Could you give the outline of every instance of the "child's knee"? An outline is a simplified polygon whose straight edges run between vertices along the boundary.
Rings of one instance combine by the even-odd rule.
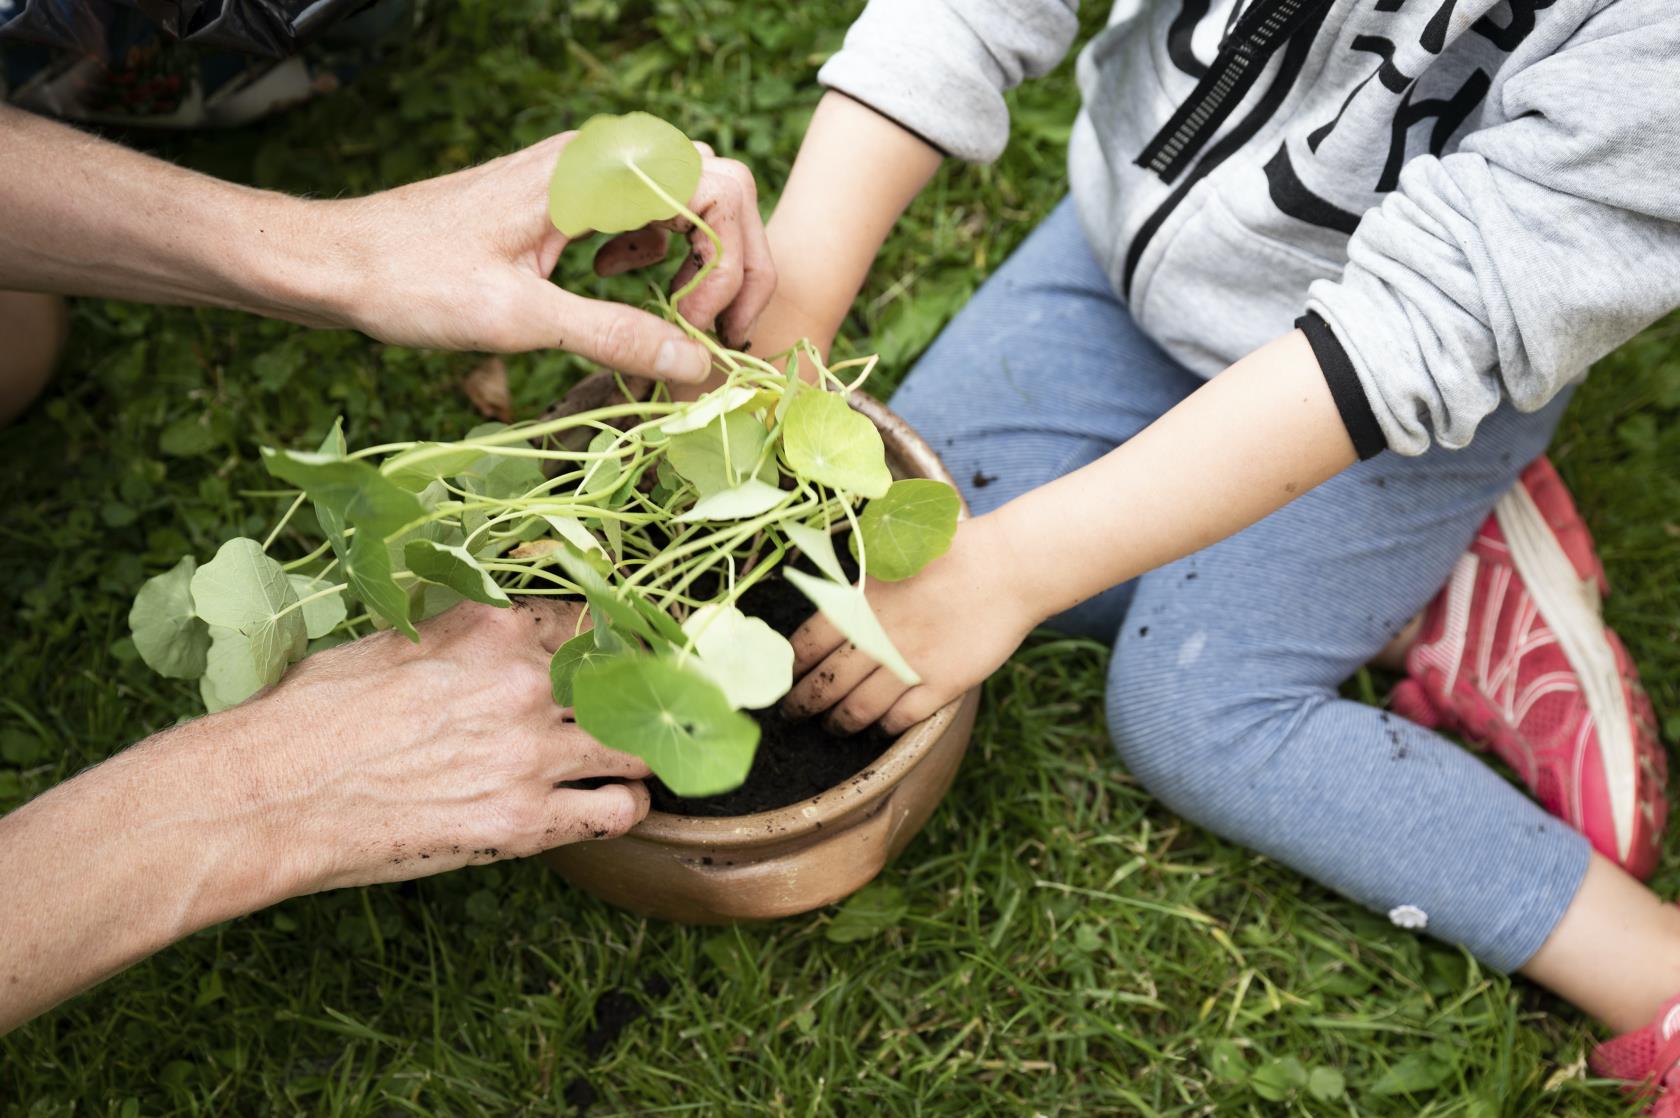
[[[1265,687],[1248,680],[1209,652],[1212,635],[1194,628],[1131,626],[1118,642],[1110,671],[1107,710],[1112,741],[1129,771],[1158,799],[1182,816],[1223,833],[1242,830],[1244,812],[1257,801],[1252,792],[1315,698],[1299,689]]]
[[[62,297],[34,293],[0,292],[0,336],[8,340],[0,352],[0,425],[8,423],[24,411],[39,395],[51,378],[62,350],[67,332],[67,312]]]

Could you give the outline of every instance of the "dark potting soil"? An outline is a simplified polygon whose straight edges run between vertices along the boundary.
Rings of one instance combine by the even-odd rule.
[[[874,726],[853,736],[834,735],[825,729],[820,718],[796,721],[784,717],[775,706],[764,711],[748,712],[761,727],[761,739],[747,780],[738,788],[720,795],[688,799],[676,795],[656,778],[647,781],[653,809],[679,815],[718,817],[752,814],[798,803],[836,786],[867,768],[890,747],[895,738]],[[772,576],[748,589],[738,604],[747,615],[759,617],[784,636],[790,636],[813,612],[810,600],[784,579]],[[843,562],[851,558],[842,546]]]

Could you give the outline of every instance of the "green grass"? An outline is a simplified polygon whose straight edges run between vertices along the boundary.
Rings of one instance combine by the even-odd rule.
[[[591,1115],[1626,1114],[1617,1094],[1582,1077],[1591,1026],[1532,987],[1483,972],[1461,954],[1404,932],[1259,857],[1183,824],[1155,805],[1112,758],[1101,719],[1104,651],[1082,643],[1036,641],[992,680],[973,749],[944,807],[869,898],[887,917],[872,938],[834,943],[835,912],[731,930],[679,928],[629,917],[569,890],[538,865],[494,865],[424,882],[305,898],[198,935],[0,1041],[0,1113],[8,1115],[567,1114],[581,1079],[598,1095]],[[463,431],[474,423],[456,387],[474,357],[387,349],[352,334],[317,334],[229,314],[81,302],[69,367],[46,401],[1,438],[0,809],[8,809],[195,707],[195,696],[139,666],[125,635],[128,600],[145,575],[275,516],[255,447],[311,444],[340,412],[358,443]],[[604,111],[647,106],[780,183],[815,98],[814,65],[835,47],[854,4],[523,0],[438,6],[400,58],[339,94],[256,129],[183,141],[168,154],[233,178],[318,194],[362,191],[469,164]],[[1672,326],[1655,329],[1605,362],[1571,408],[1556,454],[1597,535],[1617,589],[1607,609],[1638,657],[1671,741],[1680,728],[1680,342]],[[856,346],[879,347],[894,377],[1062,192],[1062,147],[1076,99],[1069,65],[1016,97],[1016,141],[994,168],[948,167],[891,244],[847,329]],[[569,357],[542,354],[510,362],[519,408],[537,412],[581,371]],[[598,997],[653,984],[644,1015],[593,1059],[586,1039]],[[1345,1077],[1346,1099],[1267,1101],[1293,1061]],[[1440,1081],[1413,1095],[1379,1093],[1399,1075]],[[1680,874],[1668,868],[1658,885],[1673,896]]]

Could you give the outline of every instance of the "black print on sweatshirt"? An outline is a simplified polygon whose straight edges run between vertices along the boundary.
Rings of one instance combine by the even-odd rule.
[[[1395,41],[1380,34],[1361,34],[1350,42],[1351,51],[1374,56],[1375,65],[1368,76],[1350,91],[1335,115],[1307,136],[1307,149],[1314,153],[1336,129],[1350,105],[1374,80],[1396,97],[1385,157],[1370,186],[1378,194],[1395,190],[1416,128],[1428,127],[1428,152],[1439,157],[1486,97],[1492,81],[1486,69],[1476,68],[1448,96],[1417,97],[1417,75],[1406,74],[1395,62]],[[1285,143],[1264,166],[1270,198],[1285,216],[1350,235],[1360,216],[1315,194],[1303,183]],[[1298,23],[1288,41],[1267,44],[1284,48],[1284,61],[1259,103],[1231,131],[1228,140],[1251,137],[1267,122],[1299,76],[1302,57],[1320,30],[1326,4],[1315,15]],[[1538,14],[1557,0],[1508,0],[1472,24],[1469,30],[1508,55],[1536,28]],[[1129,248],[1123,280],[1127,290],[1147,242],[1192,186],[1240,148],[1241,142],[1213,144],[1184,176],[1178,188],[1142,226]],[[1208,82],[1208,69],[1191,51],[1195,28],[1209,14],[1210,0],[1184,0],[1168,33],[1168,55],[1177,69]],[[1445,47],[1458,0],[1439,0],[1417,41],[1430,55],[1438,55]],[[1268,10],[1310,10],[1317,5],[1261,0],[1253,5],[1233,5],[1249,25],[1264,19]],[[1374,0],[1376,13],[1399,13],[1412,0]],[[1186,167],[1168,166],[1164,179],[1173,182]],[[1194,95],[1174,119],[1194,115]],[[1162,136],[1145,149],[1145,156],[1159,156]],[[1220,51],[1229,51],[1231,25]]]

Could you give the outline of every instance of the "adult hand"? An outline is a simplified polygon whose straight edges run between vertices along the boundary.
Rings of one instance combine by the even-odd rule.
[[[866,597],[895,646],[921,677],[921,684],[908,686],[853,645],[821,614],[813,616],[792,636],[798,680],[783,702],[784,712],[795,718],[830,711],[825,722],[833,733],[852,733],[878,721],[886,732],[898,734],[984,680],[1008,658],[1041,618],[1023,593],[1023,585],[1010,574],[1013,568],[1007,538],[986,518],[962,521],[950,550],[912,578],[898,582],[867,581]]]
[[[633,306],[576,296],[548,280],[569,240],[551,224],[547,211],[548,184],[556,159],[575,133],[564,133],[474,168],[358,199],[323,204],[355,262],[355,281],[332,295],[341,318],[372,336],[400,345],[506,352],[560,347],[622,372],[682,383],[701,382],[710,370],[709,354],[674,325]],[[688,321],[704,330],[717,326],[726,340],[743,341],[777,286],[751,173],[740,162],[718,158],[699,144],[703,157],[701,181],[688,206],[715,230],[723,244],[723,260],[678,308]],[[615,237],[602,248],[594,261],[598,274],[615,275],[664,260],[669,230],[687,235],[694,249],[676,275],[673,291],[713,255],[712,244],[685,219],[679,218]]]
[[[249,760],[275,789],[288,789],[285,811],[274,818],[281,846],[295,860],[287,894],[417,877],[473,863],[527,856],[564,843],[621,835],[647,814],[646,763],[596,743],[553,701],[547,664],[554,650],[577,632],[581,609],[574,605],[527,601],[510,609],[464,604],[422,624],[418,645],[389,631],[306,658],[271,690],[237,709],[254,743]],[[266,744],[276,727],[306,725],[316,730],[281,751]],[[605,777],[621,781],[590,789],[572,787],[573,782]]]
[[[543,604],[501,610],[467,604],[421,625],[420,645],[386,632],[310,657],[270,690],[241,706],[166,730],[67,781],[0,819],[0,853],[6,868],[6,903],[0,906],[0,1033],[106,976],[197,930],[297,895],[336,887],[417,877],[472,863],[523,856],[571,841],[613,837],[632,827],[648,810],[644,763],[593,743],[552,701],[546,668],[549,652],[576,629],[578,610]],[[588,790],[570,783],[604,776],[622,781]]]

